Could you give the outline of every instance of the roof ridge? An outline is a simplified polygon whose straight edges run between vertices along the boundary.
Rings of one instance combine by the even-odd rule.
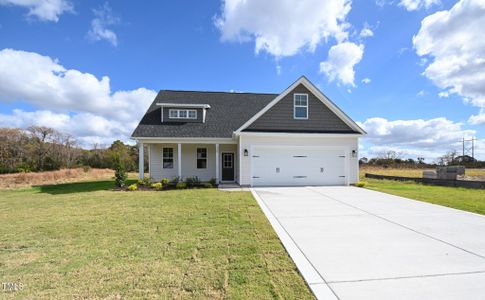
[[[168,92],[180,92],[199,93],[211,93],[230,94],[246,94],[265,95],[278,95],[278,93],[273,93],[253,92],[242,92],[218,91],[207,91],[187,90],[176,90],[166,89],[162,89],[158,91],[161,92],[163,91]]]

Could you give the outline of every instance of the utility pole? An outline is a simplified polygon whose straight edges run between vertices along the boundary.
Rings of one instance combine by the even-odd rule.
[[[473,160],[474,158],[474,153],[475,141],[477,141],[478,140],[474,137],[470,138],[472,139],[467,139],[463,138],[462,141],[462,156],[464,160],[466,153],[470,153]],[[466,147],[467,143],[471,143],[471,147],[469,148]]]
[[[471,143],[472,141],[472,157],[474,160],[474,141],[477,139],[473,138],[472,137]]]
[[[462,145],[462,156],[464,159],[465,153],[465,139],[463,136]]]

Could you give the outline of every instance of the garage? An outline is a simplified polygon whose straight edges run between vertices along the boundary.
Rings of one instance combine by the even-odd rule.
[[[344,149],[340,148],[331,148],[295,146],[289,147],[267,147],[262,146],[253,148],[251,157],[252,183],[253,186],[292,186],[315,185],[344,185],[347,183],[346,172],[346,158]]]

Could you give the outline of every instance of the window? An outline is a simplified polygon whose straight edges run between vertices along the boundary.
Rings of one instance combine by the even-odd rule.
[[[173,109],[169,110],[169,117],[172,118],[178,118],[178,110],[171,110]]]
[[[207,168],[207,148],[197,148],[197,168],[199,169],[203,169]]]
[[[197,119],[197,110],[189,109],[170,109],[169,112],[169,118],[172,119]]]
[[[166,169],[172,169],[173,167],[173,148],[163,148],[163,168]]]
[[[294,119],[308,119],[308,94],[294,94]]]
[[[222,165],[223,163],[223,168],[229,168],[229,169],[233,168],[233,156],[230,154],[223,154],[223,160]]]

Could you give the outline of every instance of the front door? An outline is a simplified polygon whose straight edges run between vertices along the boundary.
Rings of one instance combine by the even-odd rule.
[[[234,154],[232,153],[222,153],[222,181],[234,181]]]

